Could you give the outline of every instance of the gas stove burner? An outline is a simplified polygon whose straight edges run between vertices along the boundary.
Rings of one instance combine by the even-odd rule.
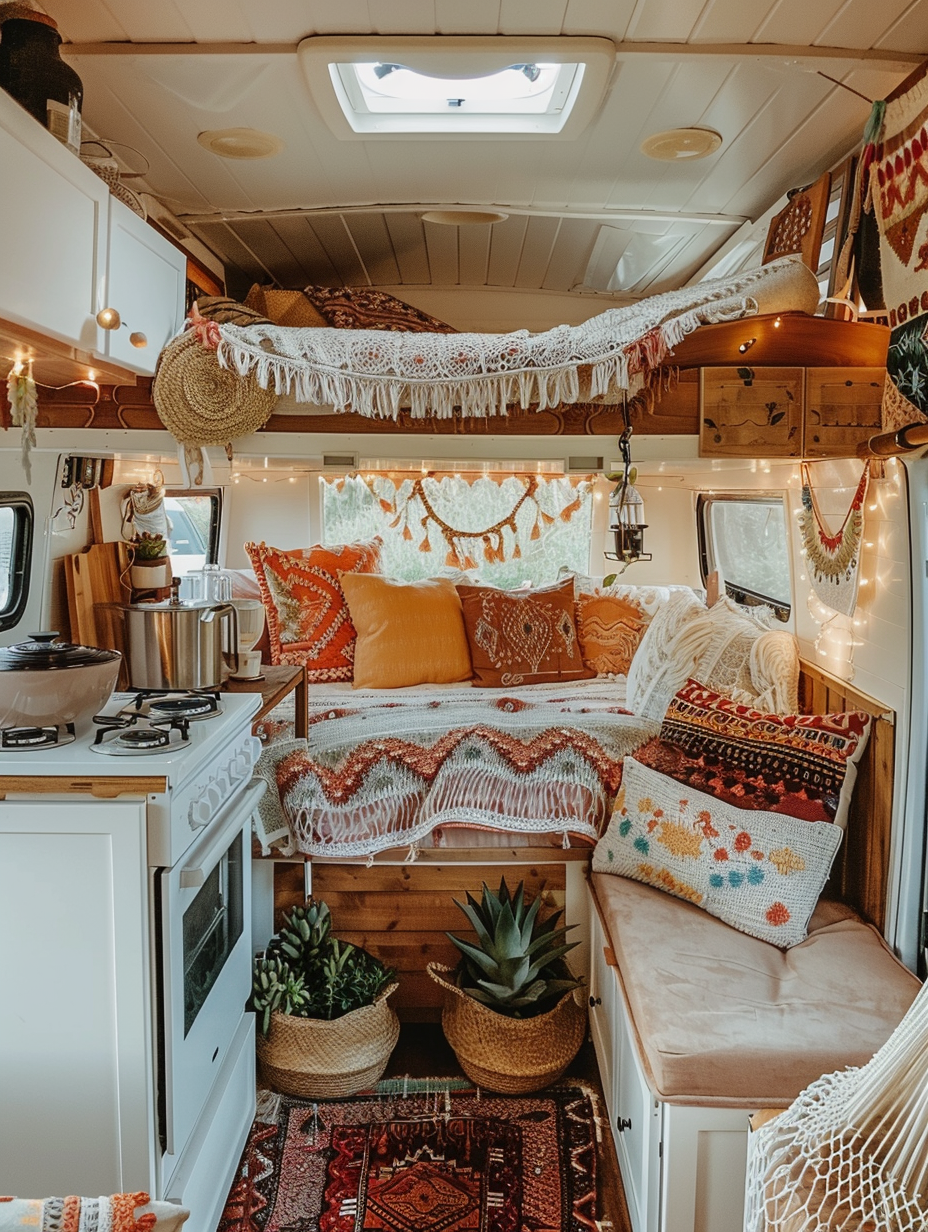
[[[113,741],[117,745],[137,751],[162,748],[170,745],[170,736],[167,730],[153,727],[149,728],[130,728],[118,732]]]
[[[220,712],[216,698],[211,695],[199,694],[191,694],[187,696],[169,697],[150,700],[148,704],[148,712],[151,716],[176,718],[197,719],[209,717]]]
[[[59,725],[28,727],[17,727],[0,729],[0,750],[10,750],[23,751],[56,747],[71,743],[75,740],[75,729],[72,723]]]
[[[177,717],[192,720],[205,720],[221,714],[222,708],[215,693],[176,689],[172,690],[135,690],[119,713],[123,715],[138,715],[157,719]]]

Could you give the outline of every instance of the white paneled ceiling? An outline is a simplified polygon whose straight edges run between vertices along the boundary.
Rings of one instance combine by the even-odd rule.
[[[65,52],[85,81],[84,119],[98,134],[140,150],[151,164],[145,186],[226,262],[233,291],[255,280],[299,288],[305,284],[485,286],[559,290],[586,289],[640,297],[696,276],[713,254],[796,185],[810,182],[858,143],[869,111],[867,99],[886,95],[928,51],[928,0],[530,0],[222,0],[44,0],[70,45]],[[338,140],[316,110],[295,56],[297,43],[311,35],[599,35],[618,47],[610,84],[594,121],[573,140]],[[640,142],[657,131],[682,126],[705,126],[722,134],[722,148],[702,161],[658,163],[640,153]],[[196,143],[201,130],[234,127],[265,129],[284,141],[282,153],[258,162],[222,160]],[[488,207],[510,215],[497,225],[447,227],[421,220],[427,208]]]

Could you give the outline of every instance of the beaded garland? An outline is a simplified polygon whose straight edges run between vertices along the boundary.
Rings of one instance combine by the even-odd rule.
[[[808,467],[803,465],[801,494],[802,508],[798,520],[800,533],[808,564],[810,584],[818,597],[836,612],[852,616],[856,606],[859,580],[860,552],[864,522],[863,507],[869,480],[869,462],[866,462],[853,498],[839,530],[832,534],[820,513],[812,486]]]

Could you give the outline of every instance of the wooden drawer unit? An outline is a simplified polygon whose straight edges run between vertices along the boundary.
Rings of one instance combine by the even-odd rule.
[[[881,430],[880,412],[885,372],[882,368],[819,368],[806,368],[803,445],[804,457],[853,456],[858,445]]]
[[[724,457],[799,457],[802,449],[802,434],[804,369],[780,367],[744,367],[705,368],[701,370],[700,393],[700,455]]]

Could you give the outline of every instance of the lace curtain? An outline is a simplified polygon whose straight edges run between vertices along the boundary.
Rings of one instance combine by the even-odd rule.
[[[324,541],[340,544],[382,536],[383,571],[409,582],[464,567],[480,581],[510,589],[530,580],[535,585],[554,584],[562,567],[580,573],[588,572],[592,521],[592,481],[519,475],[496,477],[352,475],[335,480],[322,479]],[[454,561],[448,539],[433,514],[461,537],[454,540],[459,565]],[[499,526],[511,515],[514,525]],[[426,502],[415,490],[418,480]],[[482,533],[499,525],[490,536]]]

